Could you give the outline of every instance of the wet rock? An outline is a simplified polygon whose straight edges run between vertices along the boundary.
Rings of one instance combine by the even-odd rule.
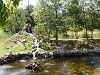
[[[63,46],[61,46],[57,48],[53,53],[53,57],[57,58],[60,57],[61,57],[66,54],[67,50],[65,50]]]
[[[0,65],[4,65],[5,64],[4,59],[2,56],[0,59]]]
[[[19,60],[24,59],[29,59],[33,57],[32,53],[23,54],[25,53],[21,54],[17,54],[17,57],[15,57]]]
[[[37,52],[35,53],[35,57],[40,58],[52,58],[52,56],[54,55],[50,54],[51,53],[47,51],[43,53]]]
[[[100,49],[98,50],[99,49],[95,50],[73,50],[69,51],[71,50],[66,50],[62,47],[57,48],[54,52],[53,50],[53,57],[55,58],[68,57],[83,57],[90,56],[95,57],[96,56],[100,56]]]
[[[25,60],[28,59],[32,58],[34,56],[30,53],[24,54],[17,53],[19,54],[10,54],[6,56],[0,58],[0,65],[9,64],[7,63],[16,62],[14,61],[25,59]]]
[[[38,62],[33,62],[33,61],[24,67],[27,68],[25,69],[36,71],[42,71],[43,69]]]
[[[48,51],[42,54],[44,58],[51,58],[52,56]]]

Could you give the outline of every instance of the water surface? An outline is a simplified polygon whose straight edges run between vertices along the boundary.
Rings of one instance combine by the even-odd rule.
[[[36,59],[36,61],[38,61],[41,65],[43,67],[43,71],[41,72],[34,72],[26,69],[23,67],[32,61],[34,60],[27,60],[29,61],[24,60],[16,61],[18,62],[8,64],[6,65],[0,66],[0,75],[100,75],[100,57],[82,57],[80,58],[70,58],[62,59],[64,58],[58,59]]]

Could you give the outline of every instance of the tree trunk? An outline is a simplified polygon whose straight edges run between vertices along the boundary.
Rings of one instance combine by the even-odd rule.
[[[49,44],[50,38],[49,40],[50,36],[50,30],[48,33],[48,37],[47,40]]]
[[[95,14],[91,13],[92,18],[90,19],[92,19],[92,23],[91,28],[92,29],[91,34],[91,39],[93,39],[93,35],[94,27],[94,18],[96,17],[92,16]]]
[[[56,41],[56,45],[58,45],[58,27],[56,30],[56,36],[55,34]]]
[[[88,41],[88,38],[87,27],[86,28],[86,38]]]
[[[56,36],[55,34],[56,40],[56,44],[58,47],[58,20],[57,22],[58,16],[58,10],[56,5],[55,8],[55,13],[56,25]]]
[[[86,29],[85,28],[86,32],[85,34],[86,38],[86,44],[90,43],[88,41],[88,31],[87,27],[85,27]]]
[[[93,29],[91,32],[91,41],[93,38]]]

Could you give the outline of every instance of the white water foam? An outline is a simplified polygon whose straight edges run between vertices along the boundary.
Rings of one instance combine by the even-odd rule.
[[[36,48],[36,52],[35,50],[32,54],[33,54],[33,59],[36,59],[35,54],[37,52],[42,49],[40,48],[39,47],[39,43],[37,37],[34,35],[36,34],[28,33],[32,38],[33,40],[32,48]]]

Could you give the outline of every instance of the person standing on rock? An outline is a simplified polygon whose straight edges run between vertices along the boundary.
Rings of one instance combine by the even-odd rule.
[[[27,33],[32,33],[32,26],[29,24],[28,23],[26,30]]]
[[[32,33],[32,27],[29,23],[28,29],[28,33]]]
[[[30,24],[26,24],[23,28],[23,32],[24,31],[28,33],[32,33],[32,26]]]

